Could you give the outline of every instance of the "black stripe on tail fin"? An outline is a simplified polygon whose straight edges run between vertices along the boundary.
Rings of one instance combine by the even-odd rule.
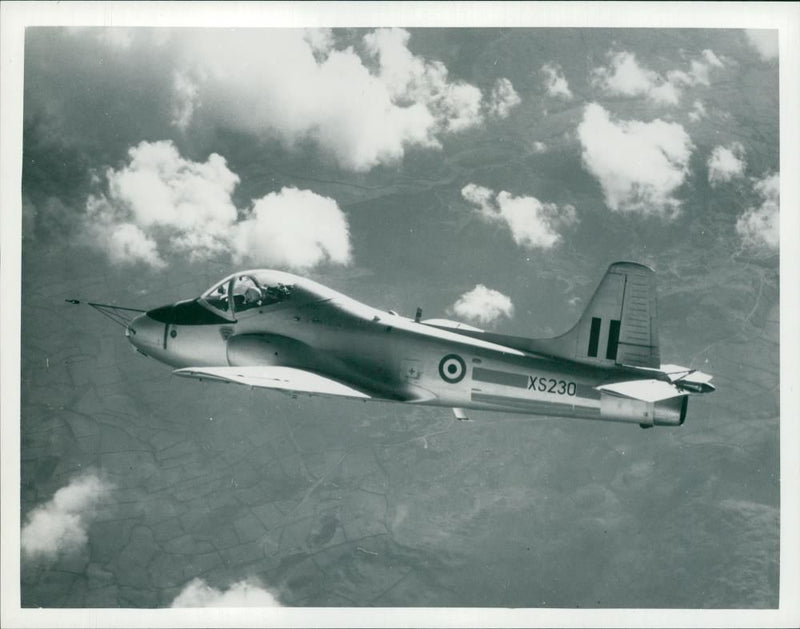
[[[602,319],[597,317],[592,317],[591,324],[589,341],[588,352],[588,357],[596,357],[599,343],[600,330],[602,323]]]
[[[655,274],[651,268],[634,262],[617,262],[611,264],[577,324],[565,334],[552,339],[539,339],[531,341],[530,349],[579,362],[604,366],[625,365],[656,368],[660,367],[660,358],[657,327]]]

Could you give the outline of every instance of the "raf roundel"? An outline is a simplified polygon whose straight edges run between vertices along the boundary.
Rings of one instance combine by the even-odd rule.
[[[455,354],[448,354],[442,358],[439,364],[439,373],[443,380],[449,383],[458,383],[463,379],[466,373],[466,366],[464,360],[459,356]]]

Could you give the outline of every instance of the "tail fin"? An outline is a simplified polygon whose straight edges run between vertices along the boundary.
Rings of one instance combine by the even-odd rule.
[[[624,365],[660,368],[660,358],[657,327],[655,274],[651,268],[634,262],[617,262],[611,264],[578,322],[571,330],[556,338],[536,341],[540,350],[579,362],[603,366]]]

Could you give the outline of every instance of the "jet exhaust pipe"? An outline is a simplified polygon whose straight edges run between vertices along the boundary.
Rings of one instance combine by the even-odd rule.
[[[655,402],[648,402],[602,392],[600,402],[601,418],[608,421],[614,421],[636,423],[643,427],[662,426],[679,426],[684,423],[688,404],[688,395],[682,395]]]

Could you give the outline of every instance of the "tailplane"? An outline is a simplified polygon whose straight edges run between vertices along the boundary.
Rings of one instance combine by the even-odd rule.
[[[533,341],[531,349],[586,364],[604,366],[623,365],[652,368],[660,368],[660,358],[657,325],[655,275],[651,268],[634,262],[618,262],[611,264],[578,322],[571,330],[558,337]]]

